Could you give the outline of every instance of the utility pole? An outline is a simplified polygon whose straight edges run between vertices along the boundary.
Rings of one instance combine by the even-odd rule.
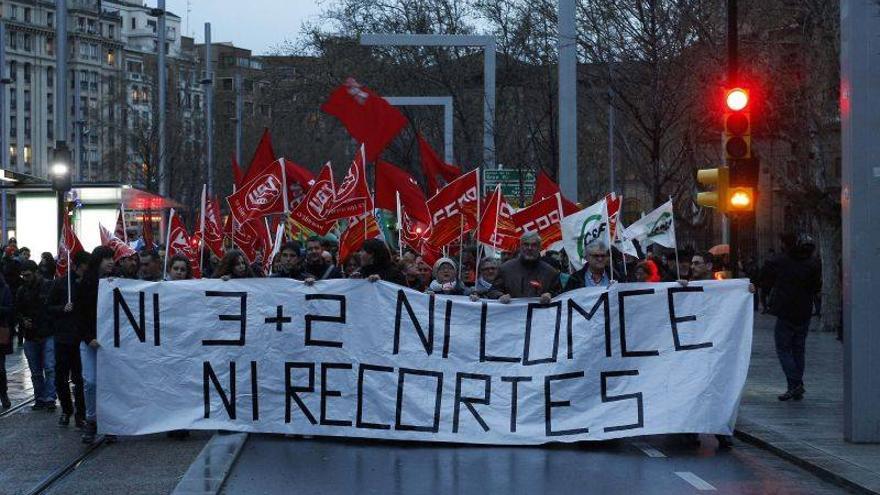
[[[211,24],[206,22],[204,27],[205,39],[205,68],[204,77],[201,81],[204,89],[205,105],[206,152],[206,171],[207,193],[209,197],[213,194],[213,75],[211,61],[212,52],[211,41]]]
[[[69,168],[70,163],[70,152],[65,139],[69,136],[68,117],[69,113],[68,98],[68,59],[67,4],[67,0],[56,0],[56,31],[55,35],[56,45],[56,85],[55,89],[56,99],[56,130],[55,134],[56,140],[51,170],[53,176],[63,176],[63,167],[68,166],[67,175],[69,180],[71,172]],[[62,228],[63,200],[66,191],[56,188],[58,217],[57,234],[56,238],[60,238]]]
[[[6,74],[7,70],[6,59],[6,44],[5,21],[0,18],[0,40],[4,41],[0,43],[0,121],[3,125],[3,129],[0,133],[0,168],[7,171],[9,167],[8,131],[4,128],[9,122],[5,112],[7,86],[11,81]],[[0,236],[4,245],[7,243],[7,232],[8,228],[7,219],[7,192],[5,186],[0,193],[0,223]]]
[[[242,158],[241,154],[242,148],[242,132],[243,102],[243,82],[241,73],[238,71],[235,75],[235,88],[236,92],[235,109],[236,113],[235,120],[235,155],[237,163],[242,167]]]
[[[842,227],[842,270],[844,345],[844,438],[851,442],[880,442],[880,359],[876,351],[880,346],[880,335],[877,331],[876,284],[880,277],[880,263],[876,254],[880,251],[880,171],[877,160],[880,155],[880,142],[876,139],[880,130],[880,96],[876,84],[880,77],[880,54],[876,42],[880,29],[880,6],[874,0],[842,0],[840,4],[841,20],[840,52],[841,66],[840,110],[842,153],[841,183]]]
[[[608,149],[609,171],[609,192],[619,193],[621,191],[616,191],[615,160],[615,140],[614,136],[615,128],[615,111],[613,99],[613,91],[609,90],[608,95]]]
[[[577,72],[576,17],[575,0],[559,0],[558,9],[558,68],[559,90],[558,101],[559,123],[559,167],[557,180],[562,194],[572,201],[578,201],[577,144]]]
[[[166,97],[167,87],[166,48],[167,44],[166,27],[166,19],[165,0],[158,0],[158,7],[155,12],[158,19],[157,47],[158,75],[158,124],[159,128],[158,157],[158,168],[159,194],[165,197],[168,193],[167,186],[168,188],[166,173]]]

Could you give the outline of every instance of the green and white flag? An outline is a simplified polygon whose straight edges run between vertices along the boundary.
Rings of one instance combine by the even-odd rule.
[[[675,249],[677,248],[674,222],[674,218],[672,201],[670,200],[646,215],[625,229],[620,236],[621,241],[628,242],[635,240],[639,242],[643,249],[651,244],[655,243],[665,247]]]
[[[611,244],[610,233],[608,223],[607,204],[604,198],[593,205],[563,218],[562,225],[563,245],[572,266],[575,270],[582,268],[586,262],[588,246],[598,241],[604,242],[605,246],[610,248]]]

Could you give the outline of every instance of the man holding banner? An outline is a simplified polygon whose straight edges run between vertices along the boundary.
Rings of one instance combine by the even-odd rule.
[[[558,271],[539,258],[542,248],[542,241],[539,233],[533,231],[523,234],[520,240],[520,251],[518,256],[501,265],[498,275],[488,296],[502,303],[509,303],[511,298],[540,297],[542,303],[547,305],[553,297],[561,292]]]

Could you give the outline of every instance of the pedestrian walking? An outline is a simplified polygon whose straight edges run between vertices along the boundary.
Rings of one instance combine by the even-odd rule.
[[[774,333],[777,355],[787,380],[787,390],[777,398],[781,401],[801,400],[805,393],[803,378],[805,367],[805,344],[813,311],[814,297],[821,287],[821,276],[817,264],[813,258],[815,243],[809,235],[802,234],[798,239],[791,235],[783,236],[783,252],[773,260],[767,267],[774,282],[769,298],[769,313],[777,317]]]
[[[55,279],[50,290],[47,307],[54,328],[55,362],[55,387],[62,411],[59,421],[59,426],[68,426],[73,415],[76,428],[82,428],[85,424],[86,414],[78,331],[72,302],[88,266],[90,256],[87,252],[79,251],[72,257],[68,275]],[[74,383],[71,394],[70,382]]]
[[[8,396],[8,386],[6,368],[6,356],[12,353],[12,333],[14,318],[14,299],[11,291],[2,274],[0,274],[0,404],[4,410],[11,407],[11,402]]]
[[[73,308],[79,336],[86,411],[86,421],[82,438],[83,443],[94,443],[97,431],[96,400],[97,352],[99,345],[97,338],[97,308],[99,279],[111,276],[114,267],[113,250],[105,246],[98,246],[92,253],[78,289],[74,295]]]
[[[31,260],[24,260],[21,265],[21,275],[22,283],[17,292],[15,300],[17,322],[24,335],[24,351],[30,370],[35,401],[32,410],[47,410],[52,411],[56,409],[54,340],[47,310],[48,297],[51,284],[40,276],[37,264]]]

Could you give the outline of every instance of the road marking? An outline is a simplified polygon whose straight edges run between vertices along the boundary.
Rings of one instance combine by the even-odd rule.
[[[703,491],[715,491],[716,488],[695,474],[691,472],[674,472],[674,474],[678,476],[687,482],[691,485],[698,490]]]
[[[648,456],[654,458],[664,458],[667,456],[657,449],[651,446],[645,442],[635,442],[634,445],[640,450]]]

